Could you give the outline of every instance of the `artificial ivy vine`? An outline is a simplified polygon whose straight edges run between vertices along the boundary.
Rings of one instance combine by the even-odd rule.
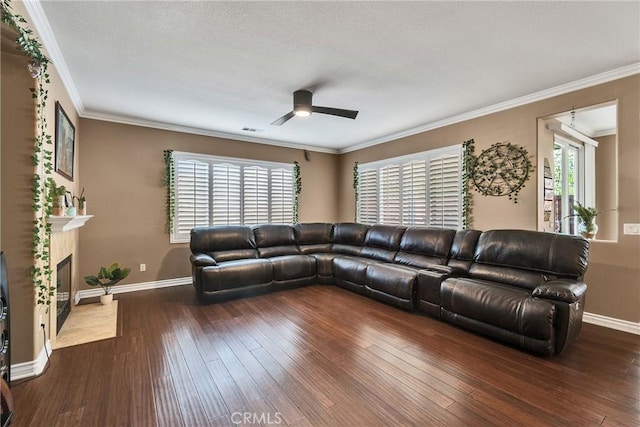
[[[471,224],[472,198],[470,185],[470,181],[473,173],[475,144],[474,138],[463,142],[463,163],[462,186],[462,217],[463,229],[471,229]]]
[[[359,191],[358,193],[359,185],[359,171],[358,167],[359,163],[357,161],[354,163],[353,172],[353,185],[355,196],[355,216],[354,221],[358,222],[357,221],[358,217],[357,212],[358,214],[358,207]]]
[[[175,180],[175,164],[173,156],[173,150],[164,150],[163,155],[164,153],[165,168],[164,172],[163,185],[167,187],[166,204],[166,228],[168,234],[172,233],[175,213],[175,188],[174,184]]]
[[[51,227],[46,220],[52,213],[52,206],[53,196],[50,192],[48,183],[53,170],[52,153],[52,138],[47,133],[47,122],[45,116],[46,103],[48,96],[47,86],[50,82],[50,77],[46,70],[50,61],[42,51],[42,45],[35,37],[25,18],[20,15],[14,14],[11,10],[10,0],[2,0],[2,23],[14,29],[17,34],[16,44],[30,59],[27,64],[31,76],[36,80],[36,87],[30,89],[36,108],[36,135],[34,139],[34,151],[32,157],[32,164],[35,170],[32,179],[32,207],[34,214],[32,244],[32,251],[34,262],[30,269],[32,280],[37,292],[37,304],[49,305],[56,288],[51,284],[52,272],[50,264],[50,241]]]
[[[298,222],[299,195],[302,189],[302,184],[300,172],[300,167],[298,162],[294,161],[293,173],[294,175],[294,193],[293,216],[293,223],[297,224]]]

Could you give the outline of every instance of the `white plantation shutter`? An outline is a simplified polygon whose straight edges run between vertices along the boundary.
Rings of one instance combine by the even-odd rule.
[[[213,165],[212,202],[212,225],[237,225],[241,224],[241,206],[242,202],[241,187],[241,170],[240,166],[227,163],[219,163]]]
[[[357,216],[357,222],[365,224],[376,224],[378,221],[378,173],[377,169],[365,169],[358,172],[358,193]]]
[[[462,168],[462,145],[428,151],[411,155],[364,164],[358,166],[358,180],[357,221],[366,224],[424,225],[447,228],[460,229],[462,208],[461,186]]]
[[[271,200],[270,223],[285,224],[291,224],[293,221],[293,199],[294,195],[293,186],[293,174],[291,169],[280,168],[271,170]]]
[[[426,173],[427,169],[427,164],[425,160],[415,160],[404,164],[402,167],[402,224],[407,226],[412,225],[427,225],[427,177]]]
[[[244,190],[244,201],[243,224],[252,225],[267,223],[269,222],[269,173],[268,169],[262,167],[255,166],[244,168],[244,182],[243,186]]]
[[[292,164],[264,162],[179,152],[174,152],[175,176],[174,182],[175,202],[174,228],[171,237],[171,243],[189,242],[191,229],[196,226],[245,224],[252,225],[271,222],[289,224],[293,222],[294,185]]]
[[[191,229],[196,226],[205,225],[209,225],[209,164],[195,160],[175,161],[175,202],[176,214],[174,220],[174,235],[179,238],[189,238]]]
[[[438,155],[430,156],[429,163],[429,226],[447,228],[457,229],[461,227],[461,215],[462,211],[461,200],[461,153],[459,152],[446,152]]]
[[[401,214],[401,198],[400,175],[400,165],[389,165],[385,166],[380,169],[380,178],[379,223],[384,224],[400,224]]]

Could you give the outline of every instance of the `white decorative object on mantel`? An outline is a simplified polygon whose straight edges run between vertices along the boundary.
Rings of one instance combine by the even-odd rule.
[[[81,216],[80,215],[76,216],[50,216],[47,220],[48,223],[51,224],[51,232],[64,232],[72,230],[81,227],[85,225],[86,221],[93,217],[93,215],[85,215]]]

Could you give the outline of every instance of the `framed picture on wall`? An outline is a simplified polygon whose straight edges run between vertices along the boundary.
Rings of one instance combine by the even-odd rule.
[[[73,181],[73,176],[75,136],[75,128],[65,112],[59,102],[56,102],[56,110],[55,119],[56,123],[55,134],[55,171],[72,181]]]

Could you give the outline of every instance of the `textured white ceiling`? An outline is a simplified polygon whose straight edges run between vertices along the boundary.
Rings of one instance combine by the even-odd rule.
[[[640,62],[640,2],[293,2],[41,1],[41,5],[79,95],[82,115],[125,121],[145,121],[198,129],[204,132],[224,133],[325,150],[343,150],[377,141],[451,117]],[[360,110],[356,121],[318,114],[305,119],[294,118],[280,128],[269,124],[292,109],[292,91],[303,88],[314,91],[314,104]],[[243,127],[261,129],[259,133],[242,132]]]

